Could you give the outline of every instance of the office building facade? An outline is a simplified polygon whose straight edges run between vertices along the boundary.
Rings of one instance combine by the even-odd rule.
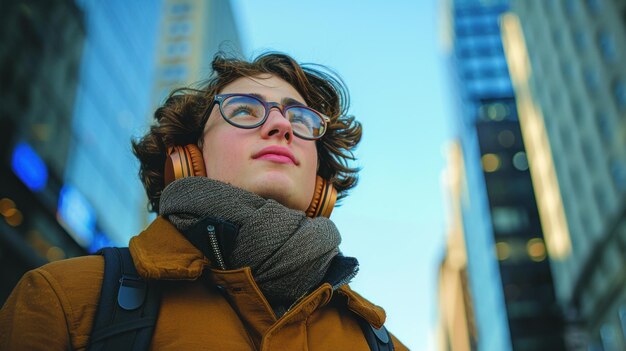
[[[79,77],[79,66],[86,36],[83,14],[73,1],[42,1],[17,1],[3,2],[0,18],[0,75],[2,79],[2,90],[0,98],[0,305],[4,302],[14,285],[26,271],[48,262],[87,252],[72,239],[55,218],[59,193],[63,185],[63,179],[71,137],[72,114]]]
[[[467,266],[467,255],[461,208],[467,200],[468,193],[466,176],[461,147],[458,141],[454,141],[449,146],[447,167],[443,174],[443,189],[447,196],[447,238],[444,256],[440,264],[438,282],[438,295],[439,317],[437,334],[439,343],[439,350],[470,351],[477,349],[477,334],[472,297],[469,285]]]
[[[546,185],[545,191],[537,192],[542,224],[561,223],[550,230],[555,237],[553,245],[549,245],[559,300],[572,324],[576,326],[578,345],[590,350],[622,350],[626,348],[626,68],[626,5],[624,1],[599,0],[575,1],[571,0],[513,1],[510,15],[503,18],[503,37],[517,96],[522,130],[528,149],[533,179]],[[550,210],[554,203],[562,203],[564,216]]]
[[[234,15],[230,1],[210,0],[166,0],[164,6],[164,12],[160,27],[160,38],[157,48],[157,61],[155,82],[152,95],[152,103],[154,107],[162,103],[175,88],[187,87],[202,88],[202,82],[208,78],[211,73],[211,62],[214,56],[218,51],[222,50],[230,54],[240,55],[242,51]]]
[[[65,185],[63,195],[67,200],[66,206],[61,203],[59,213],[60,220],[80,244],[93,250],[104,245],[126,245],[129,237],[138,233],[143,227],[142,215],[145,211],[145,197],[138,175],[138,164],[131,152],[131,139],[144,131],[146,116],[150,114],[150,93],[152,88],[158,28],[162,9],[162,1],[139,2],[82,0],[77,2],[85,15],[87,35],[80,71],[80,79],[77,89],[72,128],[72,140],[64,179]],[[75,215],[77,208],[81,216]]]
[[[475,321],[477,350],[564,350],[561,314],[554,293],[549,260],[546,253],[543,233],[538,214],[523,141],[521,137],[514,94],[501,41],[499,19],[509,8],[508,1],[465,1],[448,1],[447,14],[447,35],[452,83],[456,90],[457,106],[455,123],[463,158],[467,193],[465,200],[461,202],[464,241],[467,252],[467,274]]]

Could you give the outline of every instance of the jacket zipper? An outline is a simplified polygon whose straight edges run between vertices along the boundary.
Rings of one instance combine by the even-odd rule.
[[[216,261],[215,263],[220,269],[225,270],[226,268],[225,263],[221,254],[216,234],[215,226],[210,224],[205,228],[207,229],[209,248],[213,253]]]

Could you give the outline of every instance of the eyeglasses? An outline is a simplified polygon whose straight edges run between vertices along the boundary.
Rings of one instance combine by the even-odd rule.
[[[308,107],[301,105],[290,105],[284,106],[274,102],[267,102],[255,96],[246,94],[219,94],[214,96],[214,100],[204,119],[206,121],[214,105],[218,104],[221,115],[228,123],[236,127],[246,129],[252,129],[261,126],[267,119],[272,108],[276,107],[290,123],[294,134],[299,137],[306,140],[316,140],[322,138],[331,119]]]

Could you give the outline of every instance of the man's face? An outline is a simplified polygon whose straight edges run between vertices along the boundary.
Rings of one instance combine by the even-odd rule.
[[[267,121],[256,129],[242,129],[229,124],[222,118],[217,104],[213,109],[205,126],[202,142],[202,152],[208,177],[255,193],[265,198],[272,198],[287,207],[303,211],[307,209],[313,195],[317,168],[317,153],[315,141],[301,139],[294,135],[289,121],[275,108],[270,111]],[[282,104],[289,98],[305,104],[304,99],[289,83],[272,75],[264,75],[253,78],[241,77],[223,88],[222,94],[236,93],[260,95],[266,101]]]

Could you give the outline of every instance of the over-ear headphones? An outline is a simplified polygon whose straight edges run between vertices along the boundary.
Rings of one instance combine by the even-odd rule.
[[[174,146],[169,148],[165,163],[164,186],[166,186],[174,180],[190,176],[206,176],[206,171],[201,151],[196,144],[190,144],[183,146]],[[318,216],[329,217],[334,207],[337,197],[337,192],[330,182],[317,175],[313,198],[307,210],[305,211],[307,216],[312,218]]]

